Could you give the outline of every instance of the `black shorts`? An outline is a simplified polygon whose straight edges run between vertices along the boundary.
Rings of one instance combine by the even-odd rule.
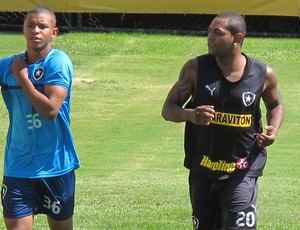
[[[75,174],[73,170],[71,172],[61,176],[45,178],[30,179],[26,178],[4,177],[3,181],[1,194],[2,196],[3,214],[5,218],[21,218],[27,216],[41,213],[49,216],[55,220],[65,220],[69,218],[73,215],[74,205],[75,181]]]
[[[192,214],[194,229],[200,230],[231,229],[256,230],[257,221],[256,202],[258,189],[257,178],[255,177],[235,177],[230,179],[217,181],[211,181],[207,176],[201,175],[197,172],[191,171],[189,176],[190,196],[193,213]]]

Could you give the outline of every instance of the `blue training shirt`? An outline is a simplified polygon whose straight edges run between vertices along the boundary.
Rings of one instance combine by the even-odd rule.
[[[43,93],[45,85],[57,85],[66,89],[68,93],[61,107],[58,115],[54,120],[50,120],[37,112],[30,102],[13,75],[10,67],[13,60],[19,55],[26,55],[26,53],[16,55],[6,58],[0,60],[0,78],[1,90],[3,98],[9,113],[9,127],[7,135],[4,162],[4,176],[27,178],[38,178],[60,176],[80,167],[80,163],[74,146],[74,142],[70,127],[70,97],[72,89],[73,67],[72,63],[68,56],[62,51],[56,49],[52,49],[45,58],[32,64],[28,64],[28,77],[31,81],[37,90]]]

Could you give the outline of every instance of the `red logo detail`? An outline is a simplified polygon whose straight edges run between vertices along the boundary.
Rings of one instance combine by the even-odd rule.
[[[245,159],[247,158],[243,158],[239,159],[236,163],[236,167],[240,170],[244,170],[247,169],[249,165],[247,160]]]

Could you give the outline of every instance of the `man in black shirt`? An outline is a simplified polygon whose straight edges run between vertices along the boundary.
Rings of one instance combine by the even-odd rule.
[[[246,23],[241,15],[229,12],[217,15],[210,24],[208,34],[208,54],[197,57],[186,62],[181,71],[179,78],[170,91],[163,106],[162,115],[166,120],[174,122],[186,122],[185,135],[185,165],[190,171],[189,179],[190,195],[193,212],[193,220],[194,228],[204,230],[227,229],[256,229],[257,222],[256,201],[258,188],[257,179],[262,173],[267,159],[266,146],[272,145],[284,119],[285,112],[283,103],[277,85],[277,77],[272,68],[242,53],[241,49],[246,32]],[[263,126],[261,120],[260,100],[262,99],[265,104],[267,111],[267,125]]]

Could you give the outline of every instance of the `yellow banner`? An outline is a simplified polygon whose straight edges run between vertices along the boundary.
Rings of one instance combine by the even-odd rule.
[[[75,13],[73,12],[90,13],[157,13],[180,14],[216,14],[227,11],[232,11],[237,12],[243,15],[262,15],[285,16],[300,16],[300,0],[242,0],[238,1],[234,0],[0,0],[0,11],[27,11],[38,5],[45,6],[51,9],[55,12],[66,12]]]

